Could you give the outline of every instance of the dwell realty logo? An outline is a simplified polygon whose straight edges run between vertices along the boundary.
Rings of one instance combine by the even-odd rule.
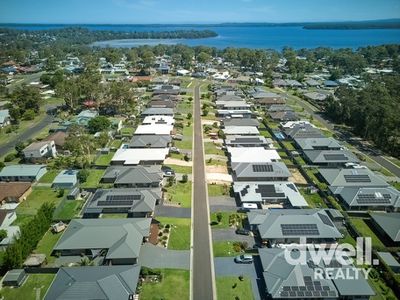
[[[292,243],[285,249],[284,253],[286,261],[292,265],[311,265],[314,270],[314,279],[350,279],[357,280],[363,276],[366,280],[372,268],[367,266],[378,265],[380,260],[376,259],[372,260],[372,244],[370,236],[365,238],[357,238],[356,243],[356,247],[347,243],[331,245],[323,244],[315,245],[306,243],[306,238],[301,238],[299,244]]]

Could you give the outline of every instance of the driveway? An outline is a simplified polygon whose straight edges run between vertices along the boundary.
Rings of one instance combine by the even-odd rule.
[[[186,218],[191,218],[191,209],[189,208],[175,207],[171,206],[159,205],[155,207],[155,214],[154,212],[155,217],[161,216],[162,217],[167,217]]]
[[[233,197],[225,196],[216,196],[214,197],[209,197],[210,209],[212,212],[219,211],[237,211],[238,208],[237,208],[235,199]]]
[[[150,268],[161,268],[182,269],[189,270],[190,266],[190,250],[169,250],[161,247],[155,246],[149,243],[145,243],[141,248],[138,263],[143,266]]]
[[[250,235],[249,236],[236,234],[235,229],[231,228],[227,228],[229,229],[212,229],[212,235],[213,241],[235,241],[246,242],[248,243],[248,247],[252,247],[255,243],[254,237]]]
[[[242,275],[250,278],[252,287],[253,295],[255,300],[259,300],[264,299],[259,295],[264,295],[265,291],[265,284],[263,280],[261,263],[258,257],[255,255],[253,264],[239,264],[235,263],[233,257],[218,257],[214,258],[215,273],[217,277],[227,276],[236,277]]]

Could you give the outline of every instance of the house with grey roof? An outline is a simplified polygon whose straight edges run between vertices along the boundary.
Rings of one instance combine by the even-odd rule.
[[[127,214],[128,218],[131,217],[142,218],[151,217],[154,211],[155,207],[160,201],[162,197],[162,193],[160,188],[144,189],[122,188],[112,189],[97,189],[95,193],[91,195],[85,208],[83,218],[97,218],[102,214]]]
[[[141,113],[141,117],[144,118],[148,116],[154,116],[158,115],[163,116],[173,116],[174,114],[174,112],[172,108],[163,108],[152,107],[148,108]]]
[[[239,163],[232,167],[233,172],[232,176],[233,176],[234,181],[246,182],[259,181],[287,181],[291,174],[289,170],[283,162],[258,162],[256,163]]]
[[[77,260],[80,261],[82,253],[91,259],[99,257],[103,259],[103,264],[116,265],[129,265],[136,264],[139,256],[142,244],[149,236],[151,222],[151,218],[126,218],[124,219],[75,219],[71,220],[63,234],[54,247],[52,254],[61,256],[77,256]]]
[[[286,105],[276,104],[271,105],[268,109],[268,112],[272,112],[287,111],[293,111],[293,110],[290,106]]]
[[[297,114],[293,111],[278,111],[276,112],[270,112],[268,113],[271,119],[282,122],[285,121],[292,121],[299,120],[299,118]]]
[[[266,211],[255,211],[247,213],[249,222],[253,230],[257,230],[264,241],[274,248],[280,244],[300,243],[300,238],[306,238],[307,243],[326,243],[328,247],[332,243],[336,243],[336,240],[343,237],[330,218],[324,209],[271,209]]]
[[[395,211],[400,211],[400,192],[391,186],[383,187],[359,187],[344,187],[337,190],[335,195],[347,210],[361,210],[365,211],[370,210],[376,211],[381,210],[390,212]]]
[[[288,182],[234,182],[233,187],[234,193],[241,203],[255,203],[260,205],[279,205],[285,208],[301,208],[308,207],[308,204],[304,198],[300,193],[294,183]]]
[[[3,109],[5,110],[0,110],[0,128],[4,127],[10,124],[11,116],[10,118],[9,110],[7,109]]]
[[[160,187],[163,177],[161,167],[160,165],[149,165],[147,166],[142,165],[138,166],[111,166],[107,168],[101,180],[102,183],[113,183],[115,188],[151,188]]]
[[[258,147],[271,148],[273,147],[273,143],[272,139],[268,138],[266,138],[263,136],[254,136],[232,135],[227,135],[224,141],[225,145],[228,147]]]
[[[254,114],[251,110],[248,109],[244,110],[234,110],[218,109],[216,115],[217,117],[224,118],[253,118]]]
[[[236,126],[246,126],[259,127],[260,123],[257,119],[241,118],[231,118],[227,119],[222,119],[221,122],[222,127]]]
[[[400,273],[400,264],[390,252],[377,252],[381,260],[395,273]]]
[[[317,87],[321,85],[321,83],[313,79],[309,79],[305,81],[306,84],[311,87]]]
[[[233,94],[225,94],[217,97],[217,101],[243,101],[243,97],[242,99],[240,96]],[[218,95],[218,90],[217,93]]]
[[[359,169],[351,169],[319,168],[319,174],[320,178],[329,185],[329,189],[333,194],[337,194],[343,187],[371,187],[375,188],[382,187],[386,187],[390,185],[383,179],[370,170],[361,168]]]
[[[324,138],[325,136],[319,129],[315,127],[310,124],[296,124],[289,128],[284,129],[284,132],[286,136],[292,139],[299,138]]]
[[[358,159],[351,151],[347,150],[303,150],[303,156],[306,162],[310,164],[329,167],[340,167],[345,165],[348,163],[359,163]]]
[[[134,266],[129,265],[125,266],[94,266],[72,267],[63,267],[59,269],[50,287],[44,297],[44,300],[57,300],[66,299],[87,300],[96,299],[100,300],[117,299],[128,299],[132,296],[135,295],[140,273],[140,266]]]
[[[22,150],[25,160],[31,162],[37,162],[45,160],[48,158],[57,156],[57,152],[55,142],[52,140],[48,141],[46,141],[34,142],[32,143]]]
[[[375,212],[370,214],[372,223],[377,232],[381,235],[378,236],[384,237],[392,244],[396,246],[400,246],[400,213],[381,213]]]
[[[297,258],[301,255],[306,258],[306,263],[292,264],[285,258],[285,249],[275,248],[262,248],[258,250],[262,266],[264,283],[265,282],[267,298],[272,299],[367,299],[375,294],[373,290],[366,279],[362,276],[352,279],[347,278],[341,279],[338,272],[342,272],[346,268],[353,268],[353,265],[342,265],[337,260],[333,260],[329,265],[322,260],[318,262],[313,261],[309,252],[305,250],[301,250],[295,253],[292,250],[290,257]],[[315,275],[317,271],[323,272],[328,267],[332,274],[332,279],[327,276],[318,277]]]
[[[309,150],[339,150],[343,149],[343,146],[339,144],[339,142],[335,139],[331,137],[325,137],[321,138],[294,138],[295,146],[299,149],[304,150],[302,151]]]
[[[251,108],[251,105],[247,103],[247,102],[243,100],[235,101],[230,100],[228,101],[218,100],[215,102],[217,110],[218,109],[235,110],[246,110]]]
[[[329,95],[329,93],[315,92],[306,92],[308,93],[304,93],[304,97],[309,100],[314,101],[323,101],[327,99]]]
[[[17,165],[12,165],[4,167],[0,172],[0,181],[16,181],[31,182],[38,181],[47,171],[46,165],[35,165],[19,164]]]
[[[129,144],[129,148],[166,148],[170,146],[172,141],[172,137],[169,135],[158,135],[148,134],[145,134],[141,135],[134,135],[131,140]]]
[[[259,136],[260,134],[259,130],[255,127],[251,126],[226,126],[224,127],[226,128],[222,129],[226,136],[227,135],[233,135],[252,136]]]

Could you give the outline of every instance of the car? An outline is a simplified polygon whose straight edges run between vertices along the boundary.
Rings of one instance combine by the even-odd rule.
[[[243,254],[243,255],[236,256],[234,259],[234,260],[236,263],[249,264],[253,263],[253,258],[252,256],[247,254]]]
[[[247,212],[253,209],[258,209],[258,208],[257,204],[253,203],[243,203],[240,208],[239,210],[245,212]]]
[[[237,229],[236,229],[235,233],[241,235],[248,235],[246,236],[250,235],[250,230],[243,228],[239,228]]]
[[[181,153],[180,149],[175,147],[171,147],[170,149],[170,153],[174,153],[179,154]]]

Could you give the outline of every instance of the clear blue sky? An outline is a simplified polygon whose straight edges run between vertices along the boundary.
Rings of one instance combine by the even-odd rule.
[[[319,21],[364,20],[394,18],[400,18],[400,0],[272,0],[140,0],[0,0],[0,23],[117,23],[121,24],[160,23],[209,23],[232,22],[286,22]]]

